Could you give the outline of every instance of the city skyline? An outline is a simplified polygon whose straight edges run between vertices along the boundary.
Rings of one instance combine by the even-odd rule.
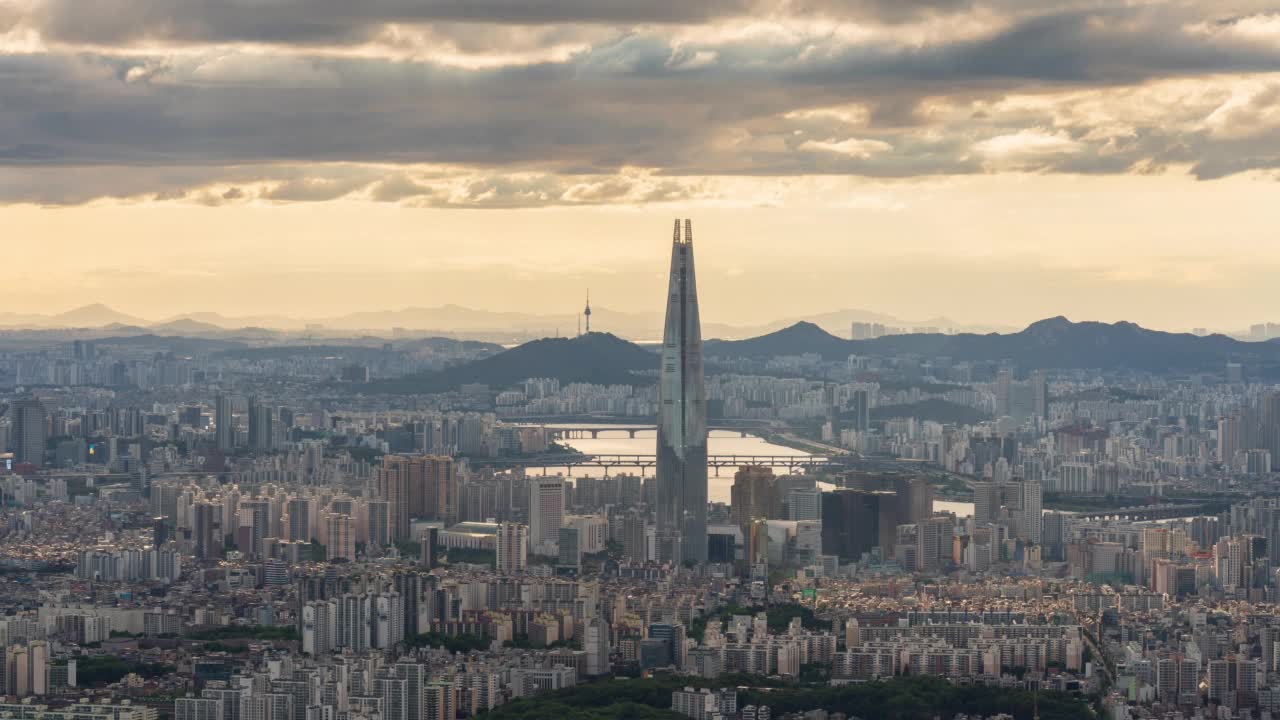
[[[0,705],[0,720],[1076,720],[1275,720],[1280,717],[1280,248],[1274,241],[1280,168],[1280,4],[1241,0],[0,0]]]

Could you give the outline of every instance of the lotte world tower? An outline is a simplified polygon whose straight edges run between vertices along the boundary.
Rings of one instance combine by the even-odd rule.
[[[707,557],[707,403],[703,369],[702,346],[695,277],[691,222],[685,219],[682,238],[680,220],[675,221],[659,384],[659,409],[657,421],[657,553],[659,561],[704,563]]]

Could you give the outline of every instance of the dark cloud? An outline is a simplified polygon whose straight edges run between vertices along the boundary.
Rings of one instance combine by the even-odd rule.
[[[181,45],[243,42],[304,45],[340,45],[370,42],[389,26],[431,28],[444,24],[498,26],[555,26],[584,25],[620,28],[659,25],[692,24],[757,17],[813,18],[891,24],[980,13],[1021,18],[1080,9],[1093,10],[1118,4],[1096,0],[526,0],[212,0],[37,0],[28,16],[0,8],[0,29],[25,23],[53,42],[106,46],[152,43]],[[1261,4],[1247,0],[1219,0],[1214,11],[1221,15],[1251,11]]]
[[[342,44],[368,41],[387,24],[423,24],[445,22],[539,25],[565,23],[592,24],[655,24],[696,23],[749,10],[751,5],[742,0],[526,0],[277,0],[47,0],[40,4],[34,22],[42,32],[55,41],[96,45],[115,45],[149,41],[184,43],[257,42],[309,44]]]
[[[1203,179],[1276,165],[1271,137],[1204,130],[1202,117],[1167,125],[1164,118],[1135,122],[1127,133],[1094,133],[1080,123],[1063,127],[1051,109],[1011,114],[995,106],[1006,95],[1116,89],[1169,78],[1279,71],[1280,49],[1185,30],[1195,17],[1150,7],[1077,9],[1028,17],[985,37],[920,45],[846,41],[832,35],[790,40],[671,40],[665,31],[630,31],[562,61],[469,70],[432,63],[308,54],[248,53],[231,48],[166,55],[67,53],[0,55],[0,168],[46,168],[68,187],[34,178],[28,185],[0,174],[0,199],[70,204],[94,197],[183,196],[211,201],[322,201],[358,194],[373,200],[441,206],[523,207],[546,204],[657,201],[691,192],[688,181],[640,184],[608,179],[626,168],[646,168],[662,176],[834,174],[892,178],[1014,169],[1051,172],[1118,173],[1192,165]],[[696,11],[673,3],[511,3],[341,4],[325,0],[292,22],[338,27],[358,14],[492,11],[510,23],[577,13],[587,19],[628,13],[665,13],[684,22],[732,7],[714,3]],[[254,25],[244,2],[177,1],[130,30],[141,0],[104,0],[84,8],[85,31],[122,42],[155,32],[167,38],[236,38],[236,24]],[[1223,122],[1266,129],[1275,91],[1258,94]],[[890,2],[823,3],[828,13],[891,13]],[[898,8],[912,14],[964,12],[971,4],[941,0]],[[835,119],[806,111],[852,104],[863,109],[860,120]],[[449,165],[450,178],[372,168]],[[1037,128],[1059,140],[1019,149],[1019,132]],[[51,172],[91,167],[132,168],[125,177]],[[264,29],[290,4],[258,1]],[[46,22],[72,14],[56,3],[45,5]],[[458,167],[476,176],[465,188],[452,184]],[[964,110],[944,118],[935,114],[939,101]],[[1013,138],[993,145],[1000,153],[976,150],[992,138]],[[281,170],[319,163],[324,171]],[[791,3],[787,11],[800,12],[813,3]],[[221,191],[201,191],[220,181]]]
[[[926,16],[958,13],[971,11],[983,4],[974,0],[786,0],[778,4],[790,13],[810,16],[844,18],[873,18],[888,22],[904,22]],[[1028,1],[1023,7],[1034,8],[1036,3]]]
[[[0,161],[13,162],[31,161],[35,162],[51,160],[58,158],[60,154],[56,148],[42,144],[20,144],[9,147],[0,147]]]

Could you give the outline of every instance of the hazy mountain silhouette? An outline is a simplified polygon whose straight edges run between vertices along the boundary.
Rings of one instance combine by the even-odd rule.
[[[432,307],[416,306],[392,310],[363,311],[328,317],[304,318],[275,314],[230,316],[215,312],[188,312],[155,322],[131,316],[99,303],[58,314],[0,313],[0,328],[96,328],[113,324],[148,328],[161,334],[184,334],[226,337],[228,332],[297,332],[334,337],[363,332],[386,333],[397,327],[413,334],[462,335],[507,341],[576,333],[581,319],[576,306],[563,313],[538,313],[491,311],[450,304]],[[956,323],[944,317],[918,322],[904,321],[887,314],[859,309],[842,309],[747,325],[703,321],[703,337],[748,338],[782,329],[800,321],[809,321],[842,338],[849,334],[851,322],[877,322],[893,327],[925,327],[956,328]],[[637,340],[657,340],[661,335],[664,319],[661,312],[625,312],[598,305],[593,308],[592,322],[594,329]]]
[[[711,340],[704,343],[704,354],[709,357],[771,357],[783,355],[817,354],[829,359],[837,359],[851,355],[849,341],[833,335],[814,323],[802,321],[785,328],[757,337],[737,341]]]
[[[1200,336],[1149,330],[1132,323],[1072,322],[1061,316],[1036,322],[1019,332],[1004,334],[917,334],[888,336],[871,340],[855,341],[838,338],[809,323],[799,323],[777,332],[743,341],[711,341],[705,344],[707,357],[761,357],[815,353],[829,360],[838,360],[852,354],[946,356],[955,361],[996,361],[1008,359],[1025,368],[1123,368],[1152,371],[1220,371],[1227,361],[1239,361],[1259,367],[1280,366],[1280,342],[1253,343],[1240,341],[1223,335]]]
[[[495,391],[504,389],[529,378],[545,377],[559,379],[561,383],[584,382],[599,384],[646,384],[654,381],[659,360],[655,352],[608,333],[594,332],[573,338],[548,338],[532,341],[488,357],[427,374],[374,382],[362,388],[372,392],[405,393],[431,393],[455,390],[465,384],[485,384]]]
[[[9,327],[52,328],[96,328],[113,325],[126,326],[144,326],[148,324],[146,320],[117,311],[101,303],[94,303],[56,314],[48,315],[25,313],[0,313],[0,326]]]

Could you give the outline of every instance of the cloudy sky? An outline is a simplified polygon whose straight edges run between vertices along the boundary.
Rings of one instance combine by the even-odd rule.
[[[0,238],[8,283],[0,284],[0,309],[52,313],[96,301],[152,319],[194,310],[322,316],[346,311],[455,303],[497,310],[561,311],[578,304],[588,285],[597,304],[635,312],[661,306],[670,220],[693,217],[705,318],[740,323],[855,306],[915,319],[945,315],[962,322],[1019,324],[1057,313],[1080,319],[1128,319],[1165,328],[1232,328],[1280,316],[1280,244],[1280,15],[1272,1],[987,0],[0,0]]]

